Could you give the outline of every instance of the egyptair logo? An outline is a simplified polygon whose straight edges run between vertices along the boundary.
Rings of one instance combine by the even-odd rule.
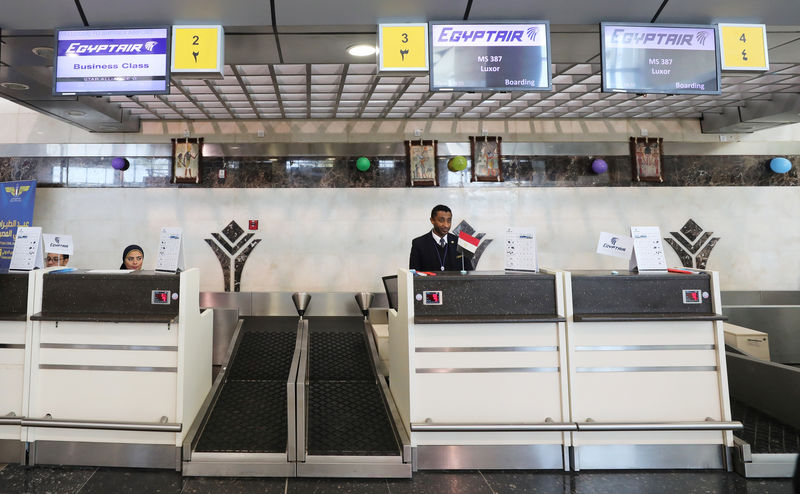
[[[145,49],[150,52],[152,52],[154,49],[157,43],[158,42],[152,41],[148,41],[145,45]]]
[[[698,31],[695,36],[700,45],[704,45],[707,37],[707,33],[704,31]]]
[[[30,189],[30,185],[18,185],[16,186],[6,186],[4,190],[13,197],[18,198],[25,192],[26,192]]]
[[[616,237],[612,237],[610,240],[611,244],[615,246],[618,240],[618,238]]]
[[[535,41],[536,36],[538,33],[538,29],[534,27],[529,27],[526,31],[526,35],[530,41]]]

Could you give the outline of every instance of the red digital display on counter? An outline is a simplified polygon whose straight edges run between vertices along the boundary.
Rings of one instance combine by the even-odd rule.
[[[683,290],[683,304],[698,304],[702,303],[701,290]]]
[[[152,304],[161,305],[166,305],[170,304],[170,290],[152,290],[151,302]]]

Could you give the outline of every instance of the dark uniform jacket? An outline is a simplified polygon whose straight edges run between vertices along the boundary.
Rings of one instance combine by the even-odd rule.
[[[448,233],[445,250],[439,247],[433,237],[431,231],[413,240],[410,254],[409,269],[414,269],[418,271],[428,271],[437,272],[441,271],[442,262],[444,262],[444,268],[448,271],[458,271],[462,270],[462,253],[458,251],[457,246],[458,239],[455,235]],[[471,260],[468,256],[464,261],[464,269],[471,271],[472,269]]]

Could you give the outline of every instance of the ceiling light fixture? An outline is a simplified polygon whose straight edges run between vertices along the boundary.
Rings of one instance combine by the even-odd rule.
[[[363,57],[375,54],[377,50],[375,46],[366,44],[358,44],[350,46],[346,49],[347,53],[353,56]]]
[[[19,91],[22,91],[30,89],[30,86],[27,85],[22,83],[10,82],[2,82],[4,83],[0,83],[0,87],[1,86],[7,89]]]
[[[31,49],[31,52],[40,57],[51,61],[54,57],[54,49],[50,47],[38,46]]]
[[[83,116],[87,114],[83,111],[77,110],[70,110],[66,112],[66,113],[71,116]]]

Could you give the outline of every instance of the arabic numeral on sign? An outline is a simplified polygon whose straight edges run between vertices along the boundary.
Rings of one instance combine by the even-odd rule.
[[[744,33],[743,32],[739,38],[739,39],[741,42],[746,43],[746,37]]]
[[[408,41],[408,37],[407,33],[402,33],[401,38],[402,36],[402,43],[407,43]]]
[[[499,62],[502,60],[502,56],[490,56],[490,61],[493,62]]]

